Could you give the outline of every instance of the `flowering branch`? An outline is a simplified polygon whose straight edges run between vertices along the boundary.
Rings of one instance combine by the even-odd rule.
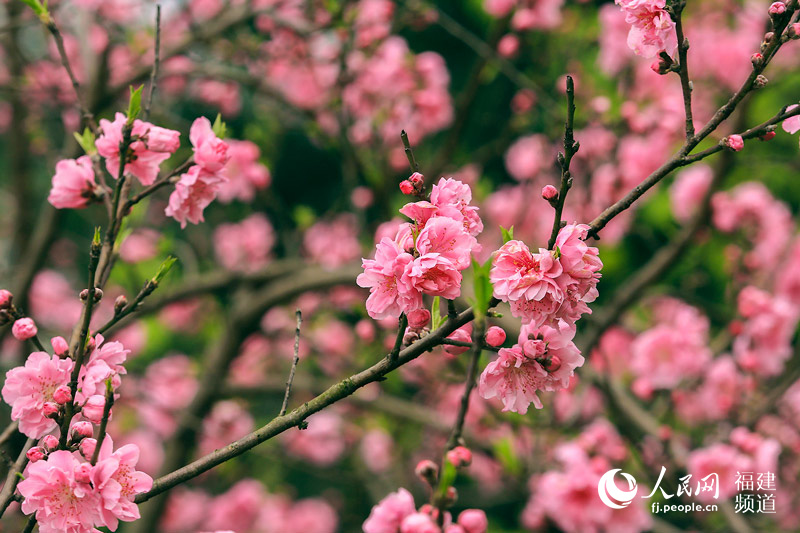
[[[574,82],[572,77],[568,75],[566,79],[567,113],[567,117],[565,122],[564,139],[564,152],[558,154],[558,162],[561,169],[561,176],[560,191],[555,199],[550,200],[555,210],[553,225],[547,248],[552,249],[562,225],[561,217],[567,194],[572,185],[573,181],[570,171],[570,166],[572,158],[579,148],[579,143],[574,140],[574,116],[575,112],[574,95]]]
[[[106,429],[108,421],[110,417],[111,411],[114,401],[114,391],[110,377],[106,382],[106,389],[105,402],[101,421],[98,433],[97,442],[91,460],[92,465],[96,464],[104,441],[107,433]]]
[[[286,386],[283,402],[278,416],[284,416],[287,409],[292,386],[294,379],[296,370],[299,360],[300,329],[302,322],[302,314],[300,309],[297,309],[295,314],[296,316],[296,322],[295,339],[293,359],[289,375]]]
[[[674,170],[694,161],[686,159],[695,147],[717,129],[719,125],[731,115],[738,105],[757,85],[757,79],[785,41],[783,34],[796,9],[796,4],[792,3],[786,7],[786,15],[777,22],[771,39],[765,42],[762,46],[763,53],[753,63],[753,68],[748,77],[737,92],[733,94],[726,104],[720,107],[704,127],[694,136],[686,141],[674,156],[652,173],[621,199],[606,209],[591,222],[588,237],[597,237],[599,233],[611,219],[629,207],[646,192]]]
[[[266,425],[242,438],[156,480],[149,492],[137,495],[135,502],[140,503],[148,500],[177,485],[195,477],[241,454],[287,430],[300,425],[311,415],[344,398],[370,383],[378,381],[391,372],[440,344],[445,337],[474,318],[473,312],[471,308],[458,315],[455,320],[448,318],[439,328],[400,352],[395,360],[388,355],[372,366],[332,386],[321,394],[285,415],[274,419]]]

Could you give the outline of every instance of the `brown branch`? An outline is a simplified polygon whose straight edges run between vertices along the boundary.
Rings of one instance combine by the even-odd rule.
[[[71,66],[64,44],[63,38],[54,20],[50,17],[45,26],[54,38],[62,65],[67,72],[77,99],[80,110],[83,117],[86,122],[93,131],[97,133],[97,126],[93,115],[85,103],[81,93],[80,83],[78,81]]]
[[[462,396],[456,420],[445,448],[446,452],[461,444],[464,424],[469,407],[469,402],[471,393],[476,383],[478,365],[484,343],[485,323],[485,319],[479,319],[474,322],[473,337],[470,359],[465,380],[465,389]]]
[[[677,39],[679,61],[678,72],[680,78],[684,103],[686,140],[691,141],[695,133],[693,120],[692,105],[692,85],[689,77],[687,53],[689,48],[689,41],[685,37],[683,32],[682,13],[685,6],[685,0],[681,0],[674,5],[674,16]]]
[[[570,165],[573,157],[579,148],[579,143],[574,140],[574,116],[575,112],[574,95],[574,82],[572,76],[566,76],[567,117],[565,123],[564,136],[563,140],[564,146],[564,152],[558,154],[558,162],[561,169],[561,175],[560,190],[557,197],[552,202],[555,210],[553,225],[547,248],[553,249],[559,232],[562,226],[562,222],[561,217],[567,194],[572,185],[573,179],[570,172]]]
[[[300,332],[302,321],[302,314],[300,309],[296,309],[296,322],[295,339],[293,359],[289,375],[286,386],[283,402],[278,416],[284,416],[286,412],[293,383],[299,359],[299,354]]]
[[[34,439],[28,438],[22,448],[17,459],[8,472],[5,483],[0,494],[0,516],[2,516],[14,498],[14,494],[17,485],[20,479],[18,474],[23,471],[28,461],[26,453],[35,443]]]
[[[442,339],[473,319],[472,308],[460,313],[456,321],[448,318],[440,328],[401,351],[396,360],[392,361],[388,355],[372,366],[332,386],[321,394],[285,415],[274,419],[266,425],[252,433],[181,468],[157,479],[151,491],[137,496],[135,502],[141,503],[173,487],[197,476],[245,452],[279,434],[303,423],[309,416],[346,397],[368,384],[380,380],[390,372],[416,358],[439,344]]]
[[[104,407],[96,444],[91,460],[92,465],[96,464],[100,454],[101,448],[107,434],[107,426],[111,413],[114,402],[114,392],[110,377],[106,384],[106,391]]]

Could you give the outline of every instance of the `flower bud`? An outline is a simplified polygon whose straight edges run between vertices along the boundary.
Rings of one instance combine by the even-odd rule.
[[[179,138],[180,132],[155,126],[151,126],[147,134],[147,140],[146,145],[148,150],[156,152],[173,153],[179,148],[180,144]]]
[[[788,26],[787,32],[788,36],[792,39],[796,39],[800,38],[800,23],[793,23]]]
[[[94,431],[93,426],[90,422],[86,421],[80,421],[73,424],[72,429],[72,436],[73,440],[79,440],[85,438],[92,437]]]
[[[57,448],[59,443],[58,438],[53,435],[48,435],[43,437],[40,443],[47,451],[52,451]]]
[[[31,318],[25,317],[26,318],[21,318],[15,321],[12,327],[12,333],[15,338],[20,341],[25,341],[37,335],[38,329],[35,323]]]
[[[103,297],[104,294],[101,288],[95,288],[94,291],[94,301],[97,302],[101,301]]]
[[[501,346],[505,342],[506,338],[506,334],[504,330],[497,326],[491,326],[488,330],[485,336],[485,340],[488,345],[495,347]]]
[[[13,296],[11,292],[7,290],[3,289],[0,292],[0,309],[5,309],[11,306],[13,300]]]
[[[547,371],[551,373],[558,371],[561,367],[562,363],[560,356],[554,355],[549,358],[546,367]]]
[[[456,446],[456,447],[448,451],[446,455],[447,460],[456,467],[465,467],[470,465],[472,461],[472,452],[467,448],[463,446]]]
[[[775,130],[768,130],[758,138],[763,141],[768,141],[772,139],[776,136],[776,134]]]
[[[505,34],[499,41],[497,45],[497,50],[500,56],[507,58],[514,56],[519,50],[520,42],[518,37],[513,34]]]
[[[759,89],[763,88],[768,84],[768,80],[765,76],[761,75],[758,75],[754,81],[754,88]]]
[[[414,190],[414,188],[410,181],[406,180],[403,180],[399,185],[400,190],[403,194],[408,195],[413,194]]]
[[[84,289],[79,293],[79,297],[81,301],[86,301],[88,297],[89,293],[89,291],[88,289]]]
[[[69,387],[65,385],[61,385],[54,391],[53,396],[54,401],[59,404],[63,405],[71,401],[72,397],[71,392]]]
[[[416,190],[421,190],[424,183],[424,175],[418,172],[414,172],[408,179],[408,180]]]
[[[91,463],[82,463],[75,467],[74,472],[75,480],[81,483],[90,483],[91,474],[93,469]]]
[[[424,328],[430,321],[431,317],[431,313],[426,309],[417,309],[407,313],[408,324],[410,328],[419,329]]]
[[[51,338],[51,345],[56,355],[63,358],[67,356],[69,352],[69,347],[67,342],[62,336],[59,336]]]
[[[46,457],[46,453],[44,449],[38,446],[30,448],[26,453],[26,456],[31,463],[34,463],[45,458]]]
[[[782,2],[778,1],[771,4],[768,9],[768,13],[773,16],[779,15],[783,14],[786,10],[786,5]]]
[[[95,338],[93,337],[89,337],[86,341],[86,355],[88,355],[94,351],[95,347],[97,347],[97,341],[93,339]]]
[[[741,151],[744,146],[744,142],[742,137],[738,134],[730,135],[723,140],[723,144],[727,147],[734,151]]]
[[[85,438],[80,442],[79,449],[84,458],[88,459],[89,461],[92,457],[96,448],[97,443],[96,439],[89,437],[90,438]]]
[[[650,67],[654,72],[660,75],[665,75],[669,73],[673,68],[674,62],[671,57],[670,57],[664,53],[655,60],[653,62]]]
[[[488,530],[488,520],[484,511],[477,509],[468,509],[461,512],[458,518],[457,522],[464,529],[466,533],[486,533]]]
[[[751,62],[753,66],[757,67],[761,65],[763,61],[763,55],[760,53],[753,53],[751,57]]]
[[[450,507],[455,504],[458,499],[458,494],[456,489],[452,486],[447,488],[442,502],[444,507]]]
[[[91,422],[98,424],[102,421],[106,399],[103,395],[94,395],[88,398],[82,408],[82,415]]]
[[[552,185],[547,184],[543,187],[541,192],[542,196],[545,200],[552,201],[556,200],[558,196],[558,190]]]
[[[45,402],[42,407],[42,412],[45,417],[50,418],[54,418],[58,415],[59,411],[59,405],[54,402]]]
[[[124,308],[128,305],[128,301],[125,295],[120,295],[115,299],[114,308],[114,314],[117,315],[122,312]]]
[[[420,339],[420,335],[419,331],[411,328],[407,328],[404,334],[402,344],[408,346]]]
[[[415,475],[422,480],[432,486],[435,484],[438,478],[438,467],[432,460],[425,459],[418,463],[415,469]]]

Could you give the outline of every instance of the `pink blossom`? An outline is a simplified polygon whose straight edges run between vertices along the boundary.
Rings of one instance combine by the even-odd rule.
[[[318,222],[307,230],[303,238],[303,245],[306,252],[312,259],[328,269],[336,268],[356,259],[361,255],[361,247],[356,236],[358,228],[354,217],[346,214],[329,221]]]
[[[450,178],[441,178],[439,182],[433,185],[431,189],[430,203],[437,208],[435,215],[450,218],[462,224],[464,229],[470,236],[475,237],[483,231],[483,224],[478,213],[478,207],[470,205],[472,201],[472,191],[468,185],[458,180]],[[471,246],[474,252],[479,251],[479,247],[476,243]]]
[[[389,434],[381,430],[370,430],[364,436],[361,441],[360,448],[360,453],[363,460],[368,469],[372,472],[379,473],[387,471],[393,465],[394,456],[393,452],[394,446],[394,441]]]
[[[55,420],[45,417],[43,413],[44,403],[53,402],[53,394],[61,385],[68,385],[74,362],[70,359],[61,359],[43,352],[32,352],[28,358],[24,367],[17,367],[8,371],[2,391],[3,400],[12,407],[11,418],[19,421],[20,432],[32,438],[40,438],[57,427]]]
[[[106,400],[104,395],[92,395],[84,403],[81,411],[81,415],[92,423],[98,424],[102,421]]]
[[[402,283],[412,287],[417,291],[433,296],[438,296],[448,299],[454,299],[460,296],[462,276],[457,265],[447,258],[437,253],[429,253],[412,260],[406,268],[402,276]]]
[[[119,520],[129,522],[140,518],[138,507],[133,500],[136,495],[151,490],[153,483],[152,478],[143,472],[135,470],[140,454],[139,448],[132,444],[125,445],[113,452],[113,441],[107,434],[101,446],[97,462],[91,473],[91,478],[94,489],[101,501],[100,510],[101,517],[99,522],[112,530],[116,530]]]
[[[737,472],[753,471],[753,465],[751,459],[737,450],[732,446],[720,443],[716,443],[707,447],[695,450],[690,453],[687,460],[687,469],[693,481],[699,481],[708,476],[712,479],[718,476],[718,481],[719,494],[717,499],[714,491],[701,491],[693,497],[704,503],[732,498],[738,491],[736,484]]]
[[[800,309],[782,297],[774,297],[768,293],[752,286],[747,286],[740,293],[738,299],[738,309],[744,320],[742,330],[733,340],[733,351],[736,361],[745,369],[762,376],[772,376],[780,374],[792,353],[791,340],[800,318]]]
[[[336,462],[344,452],[346,447],[343,434],[342,419],[338,414],[330,411],[322,411],[307,418],[308,428],[303,430],[294,430],[284,434],[284,442],[287,452],[295,456],[300,457],[320,466],[327,466]]]
[[[426,309],[418,309],[410,311],[407,315],[409,327],[417,329],[421,329],[428,325],[431,319],[431,313]]]
[[[476,239],[464,230],[462,224],[450,218],[443,216],[438,216],[429,220],[416,239],[416,249],[421,256],[432,255],[449,260],[457,270],[463,270],[469,267],[471,263],[471,251],[477,244]]]
[[[377,319],[396,317],[403,313],[422,307],[422,296],[419,290],[414,287],[411,282],[404,274],[406,268],[414,259],[410,254],[405,252],[394,242],[385,237],[377,246],[374,260],[364,259],[362,263],[365,271],[357,277],[357,284],[362,287],[370,288],[370,295],[366,303],[368,312],[371,317]]]
[[[568,387],[570,378],[576,368],[582,366],[584,359],[571,340],[575,332],[568,328],[557,329],[546,326],[536,329],[524,326],[520,334],[520,343],[511,348],[501,348],[496,359],[487,365],[480,377],[478,389],[480,395],[485,399],[498,398],[504,403],[503,411],[510,411],[525,414],[531,402],[538,409],[542,409],[542,404],[537,395],[537,391],[553,391]]]
[[[158,249],[157,244],[162,234],[154,230],[145,228],[140,228],[135,230],[122,241],[119,251],[120,258],[129,263],[136,263],[146,261],[154,258],[158,253]]]
[[[472,343],[471,335],[472,329],[472,324],[467,324],[457,329],[447,337],[448,339],[467,343]],[[444,349],[449,354],[455,356],[464,353],[470,349],[468,347],[449,345],[445,345]]]
[[[12,329],[12,333],[15,338],[20,341],[24,341],[36,336],[38,332],[38,328],[32,318],[24,317],[16,320],[13,324]]]
[[[228,144],[224,141],[218,138],[212,129],[210,121],[204,117],[199,117],[193,123],[190,130],[190,140],[194,150],[194,162],[204,170],[210,173],[218,173],[222,171],[229,159],[228,150]]]
[[[130,150],[134,153],[132,157],[126,157],[125,172],[137,177],[143,185],[149,185],[153,183],[158,175],[160,164],[170,157],[171,153],[178,148],[176,133],[159,127],[155,132],[156,139],[152,147],[148,147],[148,136],[151,129],[156,127],[151,124],[136,119],[132,126]],[[119,148],[123,138],[123,128],[128,119],[121,113],[116,113],[113,123],[104,119],[100,120],[101,135],[95,142],[99,154],[106,159],[106,167],[111,175],[116,179],[119,174],[120,155]]]
[[[685,223],[698,208],[710,185],[713,178],[713,171],[708,165],[698,164],[691,167],[679,173],[670,189],[670,193],[672,210],[677,220]]]
[[[217,258],[222,265],[229,270],[251,272],[262,268],[268,264],[273,256],[271,252],[276,240],[273,228],[266,216],[260,213],[256,213],[237,224],[221,224],[214,232],[214,245]]]
[[[237,402],[230,400],[217,402],[203,421],[202,432],[200,439],[199,449],[201,454],[205,455],[217,449],[222,448],[231,442],[245,436],[254,429],[255,423],[251,414]]]
[[[786,119],[782,123],[782,128],[788,133],[792,134],[797,133],[800,129],[800,115],[796,115]],[[795,110],[798,106],[798,104],[794,104],[787,107],[786,110],[788,112]]]
[[[504,330],[497,326],[491,326],[487,331],[485,337],[486,343],[490,345],[495,347],[500,346],[504,343],[506,338],[506,334]]]
[[[71,452],[62,450],[50,453],[47,459],[30,464],[25,471],[25,479],[19,483],[18,489],[23,498],[21,508],[24,514],[35,513],[41,533],[88,533],[96,531],[93,526],[98,521],[100,504],[98,497],[88,483],[78,481],[75,474],[82,464]]]
[[[9,290],[2,289],[0,292],[0,309],[6,309],[10,307],[12,303],[13,299],[13,295]]]
[[[363,529],[364,533],[398,533],[405,518],[416,513],[416,508],[413,497],[406,489],[400,488],[397,492],[390,494],[373,507],[369,516],[363,525]]]
[[[228,140],[228,153],[230,157],[226,166],[228,181],[223,184],[218,193],[219,200],[224,203],[229,203],[235,199],[245,202],[252,202],[255,197],[256,191],[267,188],[271,181],[271,175],[269,169],[259,162],[260,150],[256,144],[249,141]]]
[[[488,520],[484,511],[477,509],[467,509],[460,513],[457,520],[458,524],[463,527],[465,533],[486,533],[488,530]]]
[[[199,165],[192,165],[186,173],[182,174],[169,198],[169,203],[164,213],[181,223],[181,228],[185,228],[187,222],[198,224],[204,221],[203,211],[216,197],[217,193],[222,185],[227,179],[223,173],[219,171],[211,173]]]
[[[71,208],[84,208],[94,199],[96,185],[94,172],[90,156],[83,156],[77,159],[61,160],[56,165],[56,171],[52,181],[52,187],[48,197],[49,203],[58,209]]]
[[[727,136],[724,140],[724,144],[728,147],[734,151],[741,151],[744,147],[744,141],[742,137],[737,134]]]
[[[616,4],[620,6],[625,16],[626,22],[632,25],[627,40],[628,46],[637,54],[647,58],[656,56],[660,51],[674,52],[677,46],[674,30],[675,24],[665,9],[665,0],[616,0]]]
[[[511,145],[505,155],[505,162],[506,168],[511,176],[520,181],[531,180],[536,177],[539,172],[551,164],[551,156],[552,149],[547,139],[542,135],[537,134],[520,138]]]
[[[208,508],[208,520],[202,526],[211,531],[217,530],[230,529],[234,531],[251,531],[258,522],[259,516],[267,495],[262,484],[255,480],[245,479],[237,483],[226,492],[213,499]]]

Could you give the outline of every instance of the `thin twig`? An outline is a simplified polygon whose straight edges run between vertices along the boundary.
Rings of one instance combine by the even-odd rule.
[[[8,441],[10,437],[16,433],[18,429],[18,421],[13,421],[5,428],[0,436],[0,447]]]
[[[32,533],[37,523],[36,515],[34,513],[28,520],[25,527],[23,531],[23,533]]]
[[[401,348],[407,327],[408,323],[407,317],[405,313],[401,313],[399,319],[398,330],[396,338],[392,350],[389,355],[390,361],[395,361],[397,358]]]
[[[143,114],[143,119],[146,120],[149,118],[153,97],[157,87],[157,80],[160,63],[160,54],[161,8],[160,4],[156,4],[156,11],[155,34],[154,58],[154,62],[150,78],[150,86]]]
[[[400,135],[404,146],[404,150],[410,165],[412,172],[419,172],[419,165],[416,160],[413,153],[406,131],[402,130]]]
[[[686,140],[691,141],[695,133],[693,120],[692,105],[692,86],[689,77],[687,53],[689,48],[689,41],[685,37],[683,32],[682,13],[685,6],[685,1],[681,0],[674,5],[674,16],[677,39],[678,53],[679,60],[678,71],[681,83],[685,113],[685,124]]]
[[[278,416],[284,416],[287,409],[292,386],[299,360],[299,353],[300,333],[302,321],[302,314],[300,309],[296,309],[296,322],[295,339],[293,360],[286,386],[283,402]]]
[[[572,185],[573,181],[570,171],[570,166],[572,158],[579,148],[579,143],[574,140],[574,117],[575,113],[574,94],[574,82],[572,77],[568,75],[566,79],[567,114],[565,125],[563,142],[564,146],[564,152],[558,154],[558,160],[561,170],[561,176],[560,189],[557,197],[551,202],[555,210],[553,225],[547,248],[552,249],[555,244],[558,234],[562,226],[562,222],[561,217],[567,194]]]
[[[30,340],[32,344],[36,347],[36,349],[43,352],[47,352],[47,351],[43,345],[38,337],[38,335],[34,335]]]
[[[63,38],[54,20],[50,17],[49,21],[46,23],[46,27],[53,37],[55,41],[62,65],[65,69],[68,75],[75,93],[80,110],[83,117],[86,122],[93,131],[97,133],[97,126],[95,122],[93,114],[89,110],[85,103],[81,93],[80,83],[78,81],[71,66],[64,44]]]
[[[469,399],[476,382],[478,365],[481,353],[484,347],[484,342],[485,320],[480,319],[475,321],[473,332],[473,339],[470,360],[465,381],[465,389],[461,399],[459,410],[456,421],[454,425],[446,446],[446,452],[459,445],[462,439],[463,428],[469,407]]]
[[[5,483],[0,494],[0,516],[2,516],[7,509],[13,498],[16,487],[20,479],[18,474],[23,471],[28,461],[26,453],[35,443],[34,439],[29,438],[23,446],[14,464],[9,470],[6,479]]]

